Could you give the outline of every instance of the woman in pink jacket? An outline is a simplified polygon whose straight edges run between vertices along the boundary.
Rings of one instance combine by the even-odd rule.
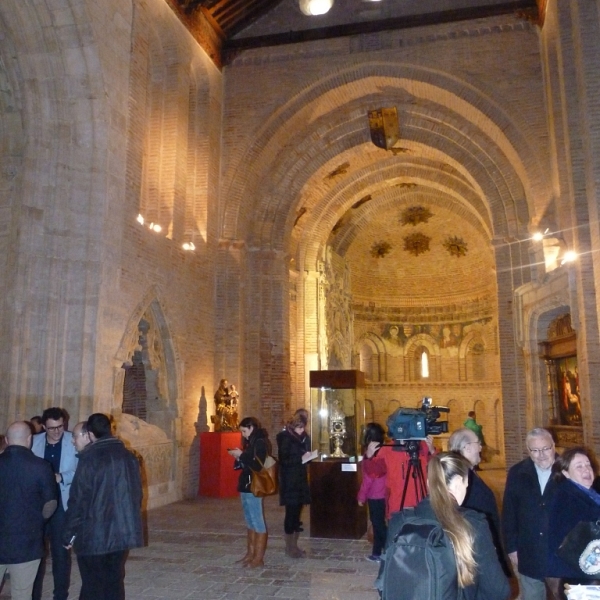
[[[371,555],[367,556],[367,560],[380,563],[382,550],[385,546],[387,533],[386,514],[386,461],[379,461],[372,466],[368,473],[363,469],[361,486],[358,493],[358,505],[368,504],[369,514],[373,529],[373,545]],[[380,424],[369,422],[366,426],[364,444],[365,448],[372,442],[384,443],[384,431]]]

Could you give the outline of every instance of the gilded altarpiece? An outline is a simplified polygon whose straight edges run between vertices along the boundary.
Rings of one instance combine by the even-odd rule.
[[[549,426],[555,436],[558,446],[567,447],[583,443],[582,415],[580,400],[579,377],[577,359],[576,332],[572,329],[570,314],[566,314],[558,317],[551,322],[548,328],[546,341],[540,342],[540,357],[545,361],[547,381],[547,406]]]

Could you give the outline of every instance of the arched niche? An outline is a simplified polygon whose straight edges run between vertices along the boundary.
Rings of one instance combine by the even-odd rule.
[[[149,507],[158,506],[180,499],[182,493],[179,483],[182,477],[178,452],[178,442],[181,427],[179,399],[179,392],[181,388],[180,365],[162,306],[154,295],[150,300],[140,303],[130,319],[116,358],[113,409],[118,433],[142,458],[148,487]]]

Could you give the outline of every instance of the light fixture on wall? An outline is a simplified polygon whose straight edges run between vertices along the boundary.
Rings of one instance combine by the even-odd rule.
[[[148,228],[153,231],[158,233],[162,231],[162,227],[158,224],[152,222],[148,224]],[[136,220],[139,224],[144,225],[145,223],[145,219],[142,214],[138,214],[136,218]]]
[[[196,248],[194,243],[192,242],[186,242],[182,244],[182,248],[186,251],[194,251],[195,249]]]
[[[334,3],[334,0],[299,0],[299,6],[302,13],[308,16],[314,16],[326,14],[332,7]]]
[[[542,241],[546,235],[547,233],[548,235],[549,230],[547,227],[546,229],[543,233],[539,231],[535,232],[532,236],[532,239],[537,242]]]
[[[578,257],[577,253],[573,250],[569,250],[564,253],[563,258],[561,262],[561,266],[567,263],[574,262]]]

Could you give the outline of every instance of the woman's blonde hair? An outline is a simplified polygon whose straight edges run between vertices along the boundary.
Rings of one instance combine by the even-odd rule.
[[[459,587],[463,588],[474,583],[477,565],[473,553],[474,538],[471,526],[459,510],[457,502],[448,489],[449,484],[455,476],[467,478],[471,466],[468,460],[456,452],[445,452],[432,456],[428,465],[428,482],[431,505],[436,517],[453,544],[457,567]]]

